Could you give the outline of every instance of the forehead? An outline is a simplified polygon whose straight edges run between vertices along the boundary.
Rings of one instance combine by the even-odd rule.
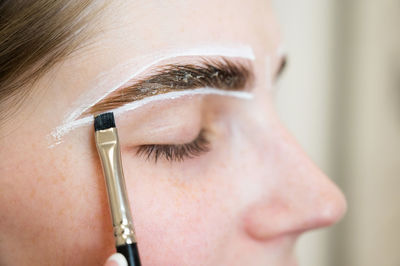
[[[107,7],[101,19],[104,29],[99,37],[108,46],[117,46],[121,48],[120,52],[130,49],[129,53],[151,51],[168,46],[183,44],[187,45],[210,42],[239,43],[244,43],[254,46],[261,44],[268,50],[273,49],[279,41],[279,31],[269,1],[253,0],[244,1],[240,0],[202,0],[192,1],[188,0],[158,1],[150,1],[113,1]]]
[[[116,72],[125,67],[116,67],[130,64],[137,65],[144,64],[154,58],[159,58],[169,51],[173,51],[174,55],[179,56],[179,51],[199,47],[207,54],[207,47],[215,51],[217,47],[235,48],[242,45],[250,46],[260,61],[264,60],[263,56],[273,53],[280,44],[279,28],[276,22],[273,11],[268,1],[254,0],[210,0],[192,1],[188,0],[156,1],[124,1],[110,1],[101,14],[99,21],[95,21],[99,30],[95,32],[94,37],[84,49],[78,50],[79,56],[73,57],[68,65],[70,71],[77,73],[84,73],[84,77],[81,81],[85,83],[93,81],[97,85],[99,79],[113,79],[108,73]],[[81,88],[93,87],[93,84],[82,84]],[[104,86],[112,86],[112,84],[104,84]],[[85,68],[82,72],[80,68]]]
[[[268,1],[248,0],[250,1],[237,0],[167,1],[121,1],[108,1],[97,20],[90,24],[95,27],[95,31],[89,40],[60,66],[55,71],[49,79],[54,81],[48,94],[48,106],[57,101],[57,111],[53,114],[56,124],[60,123],[60,118],[65,119],[82,107],[91,103],[100,96],[120,84],[120,82],[145,65],[164,57],[166,53],[171,53],[178,57],[180,50],[184,53],[193,48],[202,47],[201,51],[207,54],[208,47],[215,52],[218,47],[235,48],[241,45],[251,47],[258,62],[264,62],[264,56],[275,51],[280,42],[279,31],[272,10]],[[43,103],[43,108],[50,108]]]

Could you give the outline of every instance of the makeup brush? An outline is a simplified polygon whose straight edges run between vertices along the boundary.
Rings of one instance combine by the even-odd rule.
[[[137,245],[130,209],[122,167],[119,141],[113,113],[110,112],[101,114],[95,117],[94,122],[96,146],[99,154],[104,174],[112,221],[116,247],[117,252],[123,254],[127,260],[129,266],[141,266]]]

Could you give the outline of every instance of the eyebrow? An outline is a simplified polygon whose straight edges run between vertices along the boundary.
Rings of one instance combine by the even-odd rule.
[[[281,59],[279,65],[275,78],[275,80],[281,77],[286,70],[287,69],[288,61],[288,57],[287,55],[283,55]]]
[[[102,113],[145,98],[174,91],[192,90],[200,88],[213,88],[225,91],[247,91],[251,89],[254,83],[254,75],[251,63],[247,60],[231,60],[224,57],[220,59],[211,59],[201,58],[197,63],[189,64],[169,64],[156,67],[149,72],[153,73],[142,78],[132,81],[130,85],[124,86],[97,103],[81,114],[81,118]]]

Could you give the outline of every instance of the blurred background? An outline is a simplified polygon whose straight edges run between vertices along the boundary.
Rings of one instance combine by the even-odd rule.
[[[304,0],[298,1],[272,0],[282,26],[289,62],[287,70],[278,84],[277,109],[283,121],[317,165],[334,180],[346,195],[349,207],[346,217],[336,226],[307,234],[300,239],[298,250],[300,266],[400,266],[400,0]]]

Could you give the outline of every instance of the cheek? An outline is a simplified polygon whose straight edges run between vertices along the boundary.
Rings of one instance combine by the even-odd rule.
[[[270,191],[277,189],[276,180],[270,177],[277,175],[274,171],[274,156],[271,151],[271,157],[259,156],[272,148],[270,143],[260,144],[265,139],[271,138],[264,133],[255,134],[253,130],[232,122],[227,126],[226,121],[217,126],[213,129],[218,133],[214,140],[212,148],[210,152],[192,160],[188,160],[181,163],[158,163],[148,162],[125,151],[122,155],[126,180],[141,257],[144,264],[155,265],[195,265],[197,261],[202,261],[204,265],[234,265],[236,261],[224,261],[232,258],[231,254],[237,254],[246,249],[251,251],[254,246],[254,242],[249,240],[243,227],[246,210],[254,203]]]
[[[152,265],[192,265],[194,261],[209,262],[213,261],[223,245],[229,238],[233,229],[236,225],[232,216],[235,207],[234,200],[230,201],[225,200],[231,195],[232,188],[225,181],[219,170],[201,171],[180,169],[159,171],[156,164],[153,168],[140,166],[140,162],[132,162],[124,168],[135,227],[141,255],[143,262]]]
[[[62,252],[49,253],[48,256],[53,256],[50,261],[66,259],[64,257],[73,257],[73,261],[80,263],[92,254],[94,258],[98,257],[99,261],[103,260],[108,253],[99,256],[98,251],[104,250],[108,243],[112,243],[112,234],[108,217],[107,200],[105,194],[103,177],[99,169],[92,167],[98,164],[93,157],[85,151],[66,146],[60,145],[58,149],[49,149],[44,145],[18,154],[12,161],[14,165],[9,165],[5,172],[7,179],[1,179],[1,187],[6,187],[1,196],[0,207],[1,213],[8,214],[0,222],[2,234],[11,241],[21,241],[30,245],[26,252],[32,251],[32,255],[26,254],[26,257],[33,257],[44,253],[39,250],[51,250],[54,245],[58,245],[64,247]],[[79,251],[80,246],[86,250],[85,254]]]
[[[128,152],[122,155],[126,180],[141,257],[144,263],[151,265],[191,265],[196,261],[202,261],[206,265],[218,265],[225,255],[236,248],[232,246],[243,242],[242,221],[242,215],[247,203],[259,195],[260,191],[265,189],[254,178],[254,169],[248,161],[253,159],[247,144],[243,142],[241,130],[231,128],[221,136],[217,137],[210,152],[193,159],[182,162],[165,163],[161,162],[154,164],[141,158],[137,158]]]

